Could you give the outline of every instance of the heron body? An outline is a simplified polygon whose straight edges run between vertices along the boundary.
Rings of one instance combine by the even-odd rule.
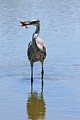
[[[32,36],[32,40],[33,41],[29,42],[28,46],[27,55],[31,65],[31,81],[33,81],[33,66],[34,62],[36,62],[40,61],[42,65],[42,78],[43,80],[44,69],[43,71],[43,66],[44,60],[46,57],[46,48],[44,43],[42,39],[37,36],[39,36],[40,28],[40,21],[38,20],[30,20],[32,21],[21,22],[23,27],[24,25],[27,29],[27,26],[32,25],[36,27],[36,29]]]
[[[38,41],[42,39],[38,38],[37,37],[36,41],[33,41],[28,44],[28,48],[27,53],[29,61],[34,63],[35,62],[40,61],[41,63],[45,61],[44,60],[46,56],[46,49],[42,41]]]

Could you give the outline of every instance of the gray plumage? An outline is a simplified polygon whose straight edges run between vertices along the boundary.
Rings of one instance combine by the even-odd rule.
[[[27,52],[28,58],[30,62],[35,62],[40,61],[41,63],[45,61],[44,60],[46,56],[46,49],[44,44],[41,40],[40,38],[36,38],[36,40],[32,39],[32,41],[28,44],[28,48]],[[40,41],[39,42],[39,40],[40,40]]]
[[[37,36],[39,36],[40,28],[40,21],[38,20],[30,20],[32,21],[21,22],[22,26],[28,27],[30,25],[36,26],[36,29],[32,36],[32,40],[33,41],[29,42],[28,46],[27,55],[31,65],[31,81],[33,81],[33,66],[34,62],[36,62],[40,61],[42,65],[42,78],[43,80],[44,69],[43,71],[43,66],[44,60],[46,57],[46,48],[44,43],[42,39]]]

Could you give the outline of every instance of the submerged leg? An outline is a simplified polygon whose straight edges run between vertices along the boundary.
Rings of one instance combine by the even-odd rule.
[[[33,81],[31,81],[31,94],[33,91]]]
[[[29,63],[31,64],[31,85],[33,82],[33,62]]]

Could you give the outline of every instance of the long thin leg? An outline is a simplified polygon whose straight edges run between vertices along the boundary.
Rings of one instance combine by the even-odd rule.
[[[31,64],[31,85],[33,82],[33,62],[29,63]]]
[[[31,81],[31,94],[33,91],[33,81]]]
[[[41,94],[43,94],[43,89],[44,83],[42,78],[41,87]]]
[[[43,62],[41,63],[42,65],[42,73],[41,71],[42,75],[42,82],[43,80],[44,71],[43,66]]]
[[[42,66],[42,70],[41,74],[42,72],[42,77],[41,88],[41,94],[43,94],[43,88],[44,82],[43,81],[44,71],[43,66],[43,62],[41,62]]]

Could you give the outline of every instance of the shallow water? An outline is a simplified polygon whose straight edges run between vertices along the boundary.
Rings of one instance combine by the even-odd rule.
[[[33,0],[16,0],[12,1],[8,0],[1,0],[0,3],[0,120],[27,120],[29,119],[34,120],[54,120],[52,119],[59,120],[80,120],[80,63],[80,8],[80,0],[60,0],[62,1],[56,0],[46,0],[46,3],[42,0],[37,1],[37,0],[31,1]],[[41,63],[35,63],[34,70],[34,76],[33,91],[31,91],[30,74],[30,67],[29,62],[26,55],[27,45],[31,38],[31,36],[34,31],[35,27],[30,27],[29,29],[21,28],[19,25],[19,21],[24,20],[29,20],[35,18],[41,19],[41,30],[40,35],[44,40],[47,47],[47,56],[44,65],[45,72],[44,77],[44,84],[42,87],[41,78]]]

